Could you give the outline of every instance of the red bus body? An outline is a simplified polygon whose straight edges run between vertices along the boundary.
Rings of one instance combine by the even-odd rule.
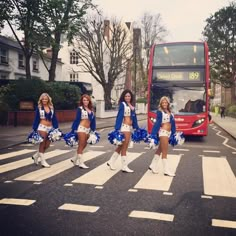
[[[208,97],[209,75],[208,48],[206,42],[177,42],[173,43],[166,43],[153,45],[151,49],[148,77],[148,129],[150,133],[156,118],[156,112],[158,108],[159,101],[162,96],[166,96],[170,98],[171,105],[171,109],[174,114],[177,131],[182,131],[184,135],[205,136],[208,134],[208,110],[209,102]]]

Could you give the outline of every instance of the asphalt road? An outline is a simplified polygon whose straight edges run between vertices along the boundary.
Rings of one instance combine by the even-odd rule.
[[[120,160],[117,161],[117,171],[112,171],[107,168],[106,163],[115,148],[106,141],[108,129],[101,130],[101,140],[98,144],[88,147],[85,154],[86,164],[91,168],[83,170],[73,166],[69,159],[73,156],[75,149],[65,146],[63,142],[55,142],[46,155],[52,168],[42,168],[33,164],[31,157],[38,146],[23,144],[7,150],[0,150],[0,235],[108,235],[168,235],[208,235],[236,235],[236,148],[235,141],[215,125],[210,125],[208,136],[202,139],[188,137],[184,145],[169,149],[169,154],[170,167],[177,172],[175,178],[163,176],[161,164],[157,175],[147,170],[155,150],[148,150],[144,143],[136,144],[129,151],[130,168],[135,170],[130,174],[119,172]]]

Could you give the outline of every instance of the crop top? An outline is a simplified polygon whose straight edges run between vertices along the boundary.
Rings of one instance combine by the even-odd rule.
[[[53,128],[58,128],[58,123],[55,113],[54,109],[50,109],[49,113],[48,111],[47,113],[44,109],[44,107],[39,108],[38,106],[37,109],[35,111],[35,117],[32,128],[34,129],[32,130],[37,130],[38,126],[40,122],[40,120],[44,119],[52,122]]]
[[[71,128],[73,132],[78,129],[78,127],[82,119],[83,120],[88,119],[90,122],[90,127],[92,131],[95,131],[96,129],[96,121],[94,113],[91,110],[91,113],[89,113],[82,107],[78,107],[76,117],[73,123]]]
[[[165,123],[171,123],[171,135],[175,133],[176,131],[176,127],[174,118],[173,114],[170,114],[170,115],[162,111],[157,110],[159,111],[157,111],[157,116],[156,121],[152,129],[151,134],[153,135],[157,135],[159,131],[162,124]]]
[[[132,120],[132,126],[134,129],[138,129],[139,128],[137,120],[137,118],[135,110],[136,109],[132,110],[131,110],[129,106],[124,102],[120,103],[118,112],[116,120],[115,127],[116,130],[120,130],[121,126],[123,122],[124,117],[130,116]],[[128,106],[128,110],[127,108]]]

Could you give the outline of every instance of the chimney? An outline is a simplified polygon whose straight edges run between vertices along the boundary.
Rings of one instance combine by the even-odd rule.
[[[104,20],[104,36],[107,37],[108,42],[109,40],[109,36],[110,28],[109,30],[110,26],[110,21],[108,20]]]

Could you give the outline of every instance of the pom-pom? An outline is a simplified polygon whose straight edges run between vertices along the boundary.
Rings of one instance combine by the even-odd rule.
[[[155,146],[157,146],[159,142],[159,137],[158,139],[157,135],[153,135],[151,134],[147,136],[144,141],[146,144],[147,142],[150,149],[157,147]]]
[[[178,132],[174,133],[174,134],[170,136],[169,140],[169,144],[173,146],[180,145],[181,145],[185,142],[185,138],[184,137],[183,132]]]
[[[141,141],[145,141],[147,138],[148,134],[147,130],[140,128],[141,129],[137,129],[132,133],[131,138],[133,142],[138,143]]]
[[[87,141],[87,143],[92,145],[98,143],[100,139],[100,134],[95,131],[94,132],[90,132],[89,137]]]
[[[59,141],[63,135],[61,131],[59,131],[61,130],[57,128],[57,129],[52,128],[49,132],[48,135],[48,139],[52,142]]]
[[[118,145],[122,145],[123,142],[125,138],[124,139],[124,134],[121,132],[117,130],[114,130],[108,133],[108,139],[111,144]]]
[[[78,137],[77,133],[75,133],[71,131],[71,132],[64,134],[64,135],[63,137],[67,145],[71,147],[76,146],[78,143]]]
[[[37,132],[39,131],[34,131],[32,132],[28,135],[27,140],[29,143],[36,144],[43,142],[43,137]]]

